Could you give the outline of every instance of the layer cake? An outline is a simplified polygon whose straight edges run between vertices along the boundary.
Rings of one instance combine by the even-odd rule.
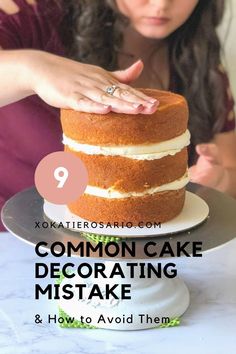
[[[70,211],[86,220],[107,223],[125,223],[130,222],[134,225],[150,222],[166,222],[179,214],[183,207],[185,196],[185,186],[188,182],[187,165],[187,147],[190,139],[190,135],[187,129],[188,117],[188,109],[186,101],[182,96],[169,92],[147,89],[141,89],[147,95],[158,99],[160,103],[156,112],[150,115],[130,115],[111,112],[105,115],[78,112],[65,108],[61,112],[61,119],[63,131],[63,142],[65,146],[65,150],[77,155],[86,165],[89,177],[89,183],[83,195],[68,205]]]

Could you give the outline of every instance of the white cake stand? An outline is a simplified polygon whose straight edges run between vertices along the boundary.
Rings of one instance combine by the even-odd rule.
[[[85,283],[91,285],[98,283],[102,290],[105,286],[105,282],[111,285],[124,283],[131,284],[132,294],[132,299],[112,302],[103,299],[98,302],[90,301],[60,300],[59,306],[68,314],[80,320],[81,316],[92,319],[89,324],[101,328],[120,330],[132,330],[157,327],[158,323],[153,318],[173,318],[181,316],[189,306],[189,292],[183,281],[177,277],[173,279],[163,278],[140,279],[137,270],[133,279],[127,271],[126,262],[134,261],[128,258],[124,259],[119,253],[114,261],[106,257],[99,259],[96,251],[91,257],[98,262],[105,262],[107,272],[118,261],[126,275],[124,279],[119,278],[105,279],[95,279],[91,276]],[[151,240],[157,243],[160,248],[167,240],[174,250],[177,242],[189,242],[186,250],[191,254],[191,241],[202,241],[202,250],[207,251],[217,248],[236,237],[236,201],[229,197],[212,189],[190,184],[188,190],[202,198],[209,207],[210,212],[208,218],[202,223],[192,229],[166,235],[148,235],[144,237],[126,239],[127,243],[136,240],[137,258],[135,262],[152,262],[143,251],[144,244]],[[35,229],[35,221],[44,222],[45,218],[43,211],[43,201],[34,188],[17,194],[6,203],[2,211],[2,220],[7,229],[14,235],[24,241],[34,245],[41,241],[47,242],[48,249],[56,240],[65,244],[69,241],[75,243],[88,241],[78,233],[63,229]],[[112,323],[97,323],[101,313],[106,317],[121,319],[119,323],[114,320]],[[141,324],[141,314],[151,317],[153,322],[144,320]],[[66,283],[71,282],[80,283],[84,280],[76,278],[72,280],[66,279]],[[132,323],[123,322],[122,318],[127,319],[132,315]],[[165,264],[165,260],[155,259],[155,262],[160,261]],[[77,262],[80,258],[74,258],[73,262]]]

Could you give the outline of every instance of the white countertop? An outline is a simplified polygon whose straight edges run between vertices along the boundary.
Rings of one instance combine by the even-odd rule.
[[[46,299],[34,300],[34,263],[39,261],[34,252],[34,248],[17,239],[8,233],[0,233],[0,354],[91,354],[124,354],[128,353],[143,354],[161,353],[166,354],[171,353],[212,354],[236,353],[236,239],[217,249],[203,254],[203,258],[189,258],[175,259],[178,269],[178,273],[185,281],[190,291],[191,303],[187,311],[182,318],[180,327],[135,331],[116,331],[81,329],[61,329],[53,324],[34,324],[35,314],[57,313],[55,302]]]

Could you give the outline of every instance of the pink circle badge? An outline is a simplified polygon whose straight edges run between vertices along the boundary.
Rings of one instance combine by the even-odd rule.
[[[57,204],[66,204],[75,200],[84,193],[88,183],[88,172],[83,162],[76,156],[68,152],[59,151],[49,154],[40,161],[35,171],[35,185],[40,195],[49,202]]]

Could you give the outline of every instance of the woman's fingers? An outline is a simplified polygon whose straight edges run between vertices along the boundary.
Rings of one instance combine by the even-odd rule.
[[[113,77],[118,80],[118,81],[119,82],[114,84],[118,86],[119,90],[117,90],[122,98],[125,99],[134,98],[137,100],[138,98],[144,100],[144,104],[146,101],[148,106],[148,103],[153,103],[157,104],[157,100],[155,98],[148,96],[141,92],[125,84],[127,84],[137,79],[140,75],[144,67],[143,62],[139,60],[125,70],[117,71],[112,73]]]
[[[198,144],[196,147],[196,151],[200,156],[204,156],[204,158],[208,161],[213,164],[221,164],[221,158],[219,150],[216,144],[212,143],[207,143],[209,144]]]
[[[155,112],[159,104],[159,103],[156,99],[152,99],[145,95],[139,95],[137,90],[132,90],[131,88],[127,87],[122,87],[118,86],[116,90],[114,92],[113,96],[125,101],[135,103],[133,102],[138,103],[143,105],[143,109],[142,113],[145,114],[149,114]]]
[[[128,94],[128,100],[126,100],[119,98],[114,95],[107,94],[106,92],[97,88],[88,88],[84,87],[78,89],[78,93],[77,91],[70,100],[69,108],[71,108],[85,112],[92,112],[96,113],[105,114],[111,111],[119,113],[134,114],[140,114],[138,113],[147,114],[151,114],[155,112],[158,106],[158,102],[154,103],[147,103],[141,98],[136,100],[136,97],[132,93]]]
[[[78,92],[82,93],[83,96],[86,97],[92,101],[102,105],[109,106],[111,106],[111,110],[115,112],[125,113],[130,114],[134,114],[141,113],[144,109],[143,105],[139,102],[129,102],[118,98],[114,96],[109,94],[102,90],[96,87],[78,87],[77,90]]]
[[[96,82],[92,85],[81,87],[80,91],[87,97],[97,102],[108,105],[111,105],[113,111],[133,114],[141,113],[146,114],[150,114],[155,112],[159,104],[159,103],[156,99],[152,99],[145,95],[137,95],[138,91],[132,89],[128,86],[120,87],[120,85],[112,85],[108,86],[104,85],[101,85]],[[107,88],[114,86],[113,95],[106,92]]]
[[[160,102],[156,99],[152,97],[146,95],[142,92],[138,90],[133,89],[135,88],[130,87],[129,90],[134,93],[135,93],[136,96],[141,98],[150,103],[160,104],[158,103]]]
[[[73,97],[70,100],[69,105],[68,103],[69,108],[79,111],[83,112],[92,113],[102,114],[106,114],[111,111],[111,106],[102,104],[94,101],[84,96],[83,96],[79,93],[74,93]]]
[[[92,98],[81,95],[82,94],[78,92],[73,95],[68,104],[69,108],[79,111],[84,112],[90,113],[105,114],[111,111],[119,113],[136,114],[142,112],[143,106],[139,104],[126,104],[121,101],[117,99],[112,97],[107,97],[104,93],[104,102],[97,102],[94,98],[94,95],[90,94]],[[108,98],[106,102],[106,97]]]
[[[124,113],[132,113],[136,114],[141,112],[140,104],[143,106],[142,113],[147,114],[154,113],[159,103],[155,98],[148,96],[141,92],[121,82],[117,81],[116,77],[102,69],[96,70],[92,76],[87,73],[83,73],[77,81],[78,86],[77,91],[82,93],[87,97],[94,101],[112,106],[112,110],[116,112],[122,112],[122,108]],[[106,93],[107,89],[114,87],[112,94]],[[130,67],[139,67],[138,62]],[[142,68],[142,62],[140,62],[141,66]],[[134,111],[138,108],[138,111]]]
[[[84,91],[86,96],[88,91],[94,90],[95,88],[101,91],[100,95],[106,94],[107,89],[114,87],[112,95],[107,94],[109,96],[118,98],[124,102],[128,102],[140,104],[149,109],[152,109],[160,103],[155,99],[146,95],[139,91],[127,85],[117,82],[111,77],[103,76],[99,77],[98,75],[94,76],[92,79],[83,75],[83,80],[77,81],[78,87],[77,91]]]
[[[123,92],[123,90],[117,89],[116,89],[113,95],[110,95],[102,91],[101,96],[102,102],[111,105],[115,112],[124,110],[122,111],[125,113],[130,113],[130,109],[133,110],[137,108],[138,108],[141,113],[155,111],[157,107],[157,104],[147,102],[141,98],[140,98],[128,91]]]
[[[136,114],[142,112],[144,108],[142,104],[138,102],[129,102],[118,98],[114,96],[108,94],[101,91],[100,96],[99,98],[98,96],[98,100],[104,104],[109,105],[111,106],[111,110],[118,113]]]
[[[126,101],[131,102],[136,102],[142,104],[146,107],[148,108],[152,108],[153,104],[157,106],[159,104],[158,100],[152,97],[146,95],[140,91],[133,88],[127,85],[125,85],[121,83],[114,83],[113,85],[101,86],[99,87],[103,90],[106,91],[106,89],[110,86],[114,86],[115,88],[113,95],[114,96]]]
[[[113,72],[112,73],[112,74],[118,81],[123,83],[127,83],[127,84],[137,79],[140,75],[143,70],[144,66],[143,62],[140,60],[139,60],[126,69]]]
[[[130,102],[138,102],[148,107],[152,107],[153,105],[158,103],[157,100],[147,97],[149,96],[144,95],[142,96],[137,90],[133,90],[129,87],[121,87],[118,85],[114,92],[114,96],[127,101]]]

